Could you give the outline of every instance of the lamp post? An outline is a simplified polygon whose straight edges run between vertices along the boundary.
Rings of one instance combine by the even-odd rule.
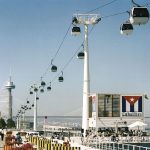
[[[75,14],[72,21],[73,24],[83,24],[84,26],[85,33],[84,42],[84,71],[83,88],[83,102],[82,119],[82,123],[83,135],[85,138],[86,134],[87,129],[88,131],[89,125],[89,102],[90,86],[90,81],[89,64],[89,58],[88,41],[88,26],[90,25],[94,25],[98,23],[101,19],[100,20],[99,15],[95,14]],[[80,31],[79,29],[78,31]]]

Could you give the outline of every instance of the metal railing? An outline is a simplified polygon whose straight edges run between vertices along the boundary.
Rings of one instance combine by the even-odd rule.
[[[89,140],[85,143],[84,143],[87,147],[91,147],[91,149],[94,148],[98,150],[150,150],[150,143],[142,143],[141,144],[141,145],[136,145],[136,144],[136,143],[135,143],[131,144],[130,142],[130,144],[126,143],[112,142],[106,141],[108,142],[102,142],[101,140],[97,139],[87,139]],[[137,144],[139,144],[141,143],[138,143]]]

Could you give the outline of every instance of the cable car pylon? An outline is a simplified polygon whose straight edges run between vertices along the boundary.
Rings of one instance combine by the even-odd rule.
[[[84,34],[85,32],[84,41],[84,73],[83,90],[83,102],[82,119],[82,126],[83,134],[84,138],[86,136],[86,132],[89,128],[89,99],[90,87],[89,64],[89,58],[88,41],[88,26],[90,25],[94,25],[98,23],[101,19],[98,14],[75,14],[72,21],[75,25],[79,25],[83,24],[84,26]]]

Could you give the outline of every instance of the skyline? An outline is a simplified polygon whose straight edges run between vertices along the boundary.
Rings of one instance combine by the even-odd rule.
[[[111,0],[103,1],[97,0],[93,1],[87,0],[79,1],[81,0],[47,0],[43,2],[42,0],[34,0],[30,1],[22,0],[0,0],[0,28],[1,32],[0,37],[0,71],[1,69],[0,87],[2,88],[9,77],[9,71],[11,67],[12,79],[17,88],[13,92],[13,110],[14,114],[19,110],[20,106],[26,104],[27,99],[29,96],[29,101],[33,103],[34,97],[29,95],[30,88],[33,84],[38,83],[50,64],[51,64],[51,60],[55,55],[67,31],[71,24],[73,14],[78,12],[83,13],[97,9],[91,13],[101,14],[102,20],[96,25],[94,27],[89,36],[90,69],[90,89],[91,93],[140,93],[147,93],[150,97],[150,88],[149,83],[150,69],[149,71],[150,62],[149,58],[150,54],[149,50],[150,46],[149,38],[150,28],[150,22],[144,25],[138,26],[134,26],[134,31],[130,36],[121,35],[119,29],[121,24],[129,18],[128,13],[119,14],[120,13],[131,9],[132,7],[130,0],[124,1],[117,0],[110,4],[105,6],[104,5],[113,1]],[[38,101],[38,115],[60,115],[75,114],[76,112],[81,113],[82,103],[83,73],[83,61],[76,58],[74,54],[81,45],[84,39],[84,29],[81,25],[81,34],[77,37],[71,36],[71,27],[53,63],[57,65],[58,69],[58,73],[53,73],[49,70],[46,74],[43,79],[46,83],[50,82],[61,70],[68,61],[73,58],[67,67],[63,71],[64,81],[63,83],[59,83],[56,78],[52,83],[52,90],[39,95],[40,99]],[[150,102],[146,101],[146,112],[148,115],[148,106]],[[138,4],[143,4],[142,0],[137,0]],[[26,114],[33,114],[33,109]],[[144,2],[144,4],[149,3],[150,1],[148,0]],[[100,9],[97,10],[98,6],[104,6]],[[92,28],[92,26],[90,26],[89,32]],[[110,16],[117,13],[118,15]]]

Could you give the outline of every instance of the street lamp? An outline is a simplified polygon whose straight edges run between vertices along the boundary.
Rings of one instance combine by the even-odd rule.
[[[82,123],[83,135],[85,138],[86,134],[87,129],[88,131],[89,125],[89,100],[90,88],[90,84],[89,67],[89,58],[88,41],[88,26],[90,25],[94,25],[98,23],[101,19],[98,14],[75,14],[73,18],[72,23],[74,26],[78,24],[83,24],[84,26],[85,31],[84,46],[84,73],[83,90],[83,102],[82,119]],[[79,32],[80,32],[79,28],[78,31]],[[76,33],[78,32],[76,31],[75,31]],[[74,31],[73,29],[72,32]]]

